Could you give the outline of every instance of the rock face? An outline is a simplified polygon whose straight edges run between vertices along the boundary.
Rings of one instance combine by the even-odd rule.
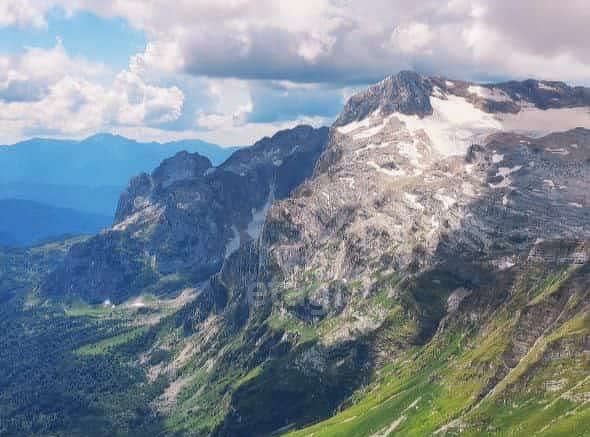
[[[206,279],[219,269],[224,259],[246,241],[258,238],[267,211],[272,201],[286,196],[302,181],[311,174],[316,161],[325,147],[328,128],[316,129],[306,126],[300,126],[264,139],[252,146],[238,151],[219,167],[212,167],[209,160],[199,155],[182,152],[164,161],[151,175],[142,174],[132,180],[128,188],[121,196],[114,224],[111,229],[72,249],[63,267],[48,278],[42,288],[47,292],[60,294],[79,293],[88,299],[119,301],[131,293],[170,275],[182,275],[197,283]]]

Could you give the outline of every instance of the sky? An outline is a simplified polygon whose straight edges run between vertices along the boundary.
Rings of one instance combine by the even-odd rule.
[[[266,135],[299,124],[330,125],[349,96],[388,75],[409,69],[425,74],[475,81],[492,81],[530,78],[560,80],[577,85],[590,85],[590,8],[586,0],[301,0],[0,0],[0,145],[34,137],[83,138],[99,132],[109,132],[144,141],[197,138],[228,146],[249,144]]]

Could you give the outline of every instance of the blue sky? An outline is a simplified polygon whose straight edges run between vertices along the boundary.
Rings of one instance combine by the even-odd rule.
[[[22,53],[26,47],[50,48],[54,46],[57,39],[61,40],[66,51],[73,56],[84,57],[103,63],[114,69],[123,69],[127,67],[130,57],[135,54],[144,50],[147,40],[144,32],[130,26],[126,19],[118,17],[104,18],[87,11],[77,11],[68,16],[62,8],[55,8],[47,12],[46,19],[47,25],[43,27],[20,27],[16,26],[0,27],[0,53],[11,54]]]
[[[99,132],[110,132],[142,140],[164,140],[199,138],[224,145],[248,144],[261,137],[298,124],[330,125],[349,96],[367,85],[405,68],[423,73],[477,81],[530,77],[590,85],[590,46],[587,42],[590,13],[586,0],[569,0],[566,7],[551,0],[419,0],[176,0],[0,0],[0,145],[35,136],[81,138]]]

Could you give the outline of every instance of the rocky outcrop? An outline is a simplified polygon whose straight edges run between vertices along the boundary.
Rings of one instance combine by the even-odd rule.
[[[424,116],[433,113],[429,98],[432,91],[432,85],[429,79],[411,71],[403,71],[394,76],[390,76],[362,92],[351,97],[346,104],[342,112],[333,126],[342,126],[352,122],[364,119],[378,109],[383,116],[398,112],[408,115]]]

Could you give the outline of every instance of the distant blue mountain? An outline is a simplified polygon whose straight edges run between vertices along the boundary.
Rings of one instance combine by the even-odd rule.
[[[0,198],[13,198],[31,200],[55,206],[113,216],[119,195],[132,177],[142,172],[149,172],[159,165],[161,161],[183,150],[193,153],[197,152],[209,158],[214,165],[218,165],[227,159],[237,148],[225,148],[199,140],[187,140],[165,143],[142,143],[119,136],[108,134],[98,134],[81,141],[46,139],[33,139],[9,146],[0,146]]]
[[[26,200],[4,199],[0,201],[0,246],[28,246],[46,240],[66,235],[94,234],[110,225],[112,220],[110,216],[93,214],[62,208],[58,208],[40,203]]]
[[[75,185],[58,185],[22,182],[15,182],[4,184],[0,183],[0,199],[20,199],[29,200],[54,206],[64,208],[68,208],[81,211],[103,215],[113,216],[120,195],[124,188],[123,186],[117,186],[91,187]]]
[[[180,151],[197,152],[207,157],[216,165],[227,159],[235,149],[222,147],[198,140],[189,140],[166,143],[141,143],[119,136],[107,134],[98,134],[81,141],[46,139],[32,139],[10,146],[0,146],[0,184],[25,181],[29,183],[96,187],[107,186],[125,186],[131,177],[143,171],[150,171],[159,165],[162,160],[172,156]]]

